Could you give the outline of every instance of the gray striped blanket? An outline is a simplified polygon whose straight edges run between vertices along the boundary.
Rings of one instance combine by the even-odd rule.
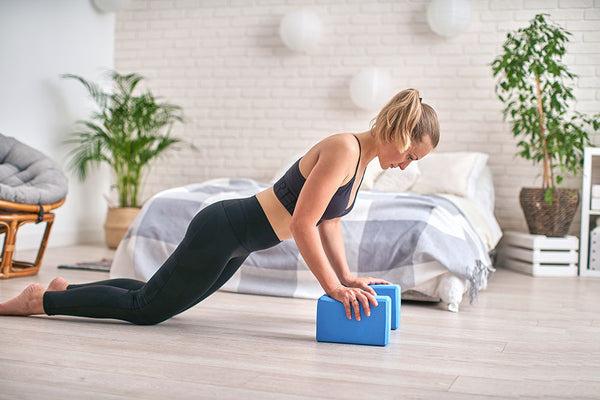
[[[368,191],[360,191],[353,211],[341,220],[348,263],[352,272],[359,276],[371,276],[385,279],[400,285],[403,291],[417,287],[432,278],[449,271],[470,284],[472,301],[479,289],[486,286],[488,273],[492,269],[486,247],[469,222],[451,201],[442,196]],[[110,277],[125,277],[146,280],[150,278],[182,239],[189,222],[199,210],[216,201],[232,198],[247,197],[265,189],[268,185],[247,179],[218,179],[160,192],[147,202],[117,249]],[[323,292],[301,257],[293,240],[287,240],[274,247],[251,254],[238,272],[222,289],[246,293],[293,297],[318,298]]]

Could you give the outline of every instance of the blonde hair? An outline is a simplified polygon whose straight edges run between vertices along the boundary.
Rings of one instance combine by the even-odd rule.
[[[413,142],[421,143],[426,135],[430,137],[432,146],[435,148],[439,141],[439,123],[437,115],[431,106],[421,102],[418,90],[414,89],[406,89],[395,95],[390,101],[371,122],[372,127],[371,132],[380,142],[391,142],[395,143],[400,152],[408,149]]]

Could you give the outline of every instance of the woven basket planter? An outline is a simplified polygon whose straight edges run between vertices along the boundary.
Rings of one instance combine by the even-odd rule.
[[[537,188],[522,188],[520,194],[520,202],[529,230],[531,234],[543,235],[551,237],[559,237],[567,235],[569,228],[577,210],[580,199],[579,191],[575,189],[555,189],[552,198],[552,204],[545,202],[545,189]]]
[[[104,226],[105,230],[105,239],[107,247],[113,249],[117,248],[120,242],[123,238],[132,222],[135,220],[141,209],[139,208],[113,208],[109,208],[107,213],[106,222]]]

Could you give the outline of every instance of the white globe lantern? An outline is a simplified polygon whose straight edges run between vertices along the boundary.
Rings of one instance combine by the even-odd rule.
[[[353,77],[350,84],[350,95],[353,102],[359,108],[370,111],[374,111],[382,108],[389,99],[391,82],[390,76],[386,72],[376,68],[367,68],[362,70]]]
[[[317,14],[310,10],[306,9],[302,9],[288,14],[281,21],[279,30],[280,36],[284,44],[293,51],[302,52],[307,52],[316,46],[321,38],[322,30],[322,24]]]
[[[470,24],[471,20],[471,8],[468,0],[432,0],[427,9],[427,20],[430,27],[436,34],[447,37],[454,36],[466,30]]]

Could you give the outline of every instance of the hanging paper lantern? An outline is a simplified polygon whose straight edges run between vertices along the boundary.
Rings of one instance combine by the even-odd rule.
[[[307,52],[316,46],[321,38],[322,30],[322,24],[317,14],[310,10],[306,9],[302,9],[288,14],[282,19],[279,30],[281,39],[285,45],[293,51],[302,52]]]
[[[387,73],[376,68],[366,68],[361,71],[352,78],[350,85],[350,95],[353,102],[359,108],[370,111],[377,110],[384,106],[389,99],[391,80]]]
[[[451,37],[463,32],[467,29],[471,21],[471,8],[468,0],[432,0],[427,9],[427,20],[430,27],[436,34],[447,37]]]

